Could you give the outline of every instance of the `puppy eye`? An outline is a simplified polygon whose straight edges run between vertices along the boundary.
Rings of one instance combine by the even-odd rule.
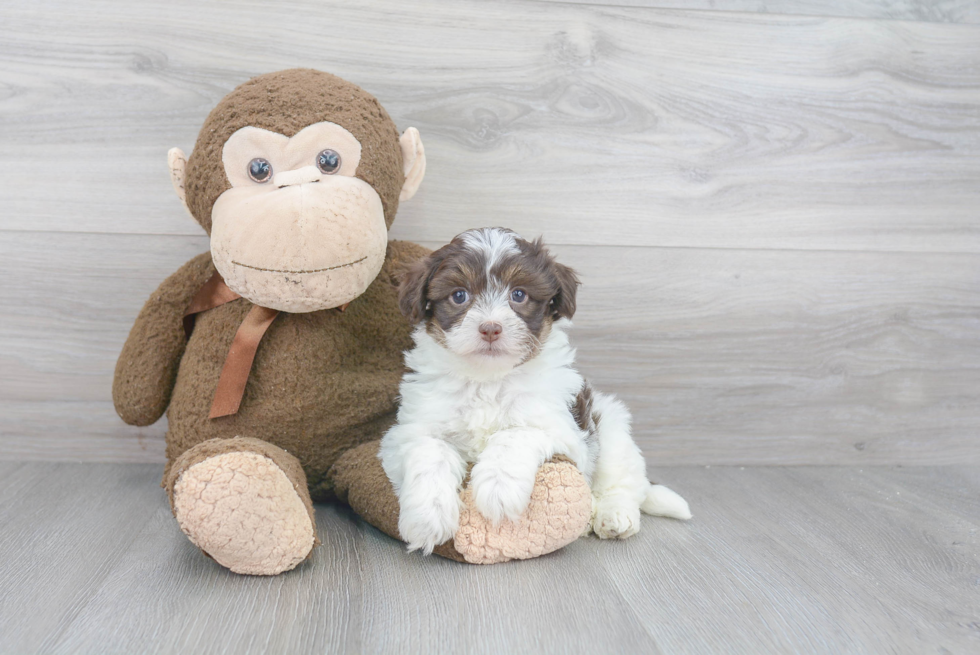
[[[516,303],[522,303],[526,300],[527,296],[526,292],[521,289],[516,289],[512,291],[511,296],[512,301]]]
[[[248,165],[248,174],[251,179],[258,183],[264,183],[268,181],[272,178],[272,167],[269,161],[263,158],[253,158]]]
[[[334,150],[330,149],[326,149],[317,154],[316,162],[318,169],[325,174],[334,174],[341,168],[341,156]]]
[[[468,296],[467,291],[459,289],[452,293],[451,297],[454,303],[458,304],[462,304],[467,301]]]

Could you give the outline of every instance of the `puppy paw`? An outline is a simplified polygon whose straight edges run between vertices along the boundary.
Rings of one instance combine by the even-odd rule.
[[[599,501],[595,503],[592,521],[592,527],[595,534],[602,539],[625,539],[636,534],[640,528],[640,508],[630,503],[614,501]]]
[[[531,476],[522,476],[495,466],[488,465],[484,463],[479,463],[473,468],[470,481],[474,502],[479,512],[493,524],[498,524],[505,519],[516,521],[528,507],[535,480],[533,471]]]
[[[455,494],[446,498],[432,498],[425,501],[403,502],[400,509],[398,528],[401,537],[408,545],[408,551],[420,550],[426,555],[431,554],[434,548],[452,539],[459,527],[459,496]]]

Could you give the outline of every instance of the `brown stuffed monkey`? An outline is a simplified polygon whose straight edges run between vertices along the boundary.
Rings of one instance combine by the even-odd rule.
[[[423,247],[386,238],[400,202],[416,192],[425,171],[425,157],[418,131],[410,127],[402,136],[375,97],[335,76],[313,70],[297,69],[259,76],[234,89],[207,117],[190,158],[175,148],[169,155],[173,186],[191,214],[210,236],[210,251],[192,259],[161,284],[141,310],[118,360],[113,387],[115,409],[127,424],[150,425],[167,412],[169,424],[163,484],[181,529],[200,549],[233,572],[273,575],[296,567],[318,543],[312,501],[337,499],[347,502],[370,523],[397,539],[398,502],[377,458],[378,440],[394,422],[403,351],[411,346],[411,324],[398,312],[397,277],[402,268],[428,253]],[[487,563],[537,556],[564,546],[587,529],[592,500],[585,481],[572,462],[548,461],[539,471],[531,504],[521,521],[492,526],[474,509],[467,490],[463,488],[460,530],[435,552],[464,562]]]

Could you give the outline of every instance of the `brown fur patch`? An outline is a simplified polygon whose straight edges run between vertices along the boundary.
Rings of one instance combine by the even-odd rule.
[[[577,425],[584,433],[588,456],[592,462],[597,462],[600,448],[597,431],[599,426],[600,416],[594,409],[594,392],[588,381],[583,381],[583,385],[573,402],[569,407],[571,414]]]
[[[593,409],[593,392],[591,386],[586,382],[578,393],[574,402],[570,407],[571,412],[574,419],[579,428],[584,431],[590,431],[594,430]]]
[[[524,290],[528,298],[522,303],[511,303],[513,310],[523,319],[529,330],[539,341],[545,338],[555,317],[552,308],[552,303],[560,289],[555,271],[555,262],[544,247],[540,239],[533,242],[517,239],[519,254],[505,256],[492,267],[490,275],[510,290],[519,289]]]
[[[218,196],[230,187],[222,162],[222,149],[228,138],[241,127],[252,126],[276,132],[291,137],[305,127],[318,122],[331,121],[350,131],[362,145],[362,156],[355,176],[372,186],[380,196],[389,228],[397,211],[399,193],[404,182],[403,161],[398,131],[393,121],[375,97],[354,84],[330,74],[310,69],[292,69],[255,77],[236,88],[217,104],[205,121],[186,166],[185,187],[187,204],[196,219],[209,234],[211,230],[211,210]]]
[[[391,272],[428,255],[427,249],[405,242],[389,241],[387,262],[375,282],[342,313],[330,309],[304,314],[282,314],[269,329],[258,348],[239,414],[209,421],[208,414],[222,366],[234,336],[251,304],[238,299],[199,315],[189,342],[185,337],[181,316],[196,292],[214,272],[209,253],[197,257],[160,285],[145,305],[132,330],[117,364],[112,396],[119,415],[129,424],[150,425],[167,410],[168,421],[167,444],[168,470],[183,452],[211,438],[229,439],[238,435],[260,439],[289,452],[302,463],[313,500],[330,499],[333,485],[326,472],[344,450],[381,437],[395,420],[398,387],[404,368],[402,353],[411,346],[411,326],[399,311]]]
[[[446,247],[446,255],[433,274],[426,294],[429,306],[428,319],[428,328],[431,333],[448,331],[462,321],[477,296],[486,290],[487,285],[485,256],[483,252],[471,250],[455,240]],[[451,298],[458,289],[466,290],[468,296],[465,302],[458,304]]]

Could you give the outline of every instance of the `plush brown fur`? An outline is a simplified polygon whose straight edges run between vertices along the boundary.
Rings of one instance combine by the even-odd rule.
[[[258,350],[238,414],[209,420],[209,410],[226,355],[239,326],[252,304],[241,298],[198,315],[193,332],[185,347],[181,317],[194,294],[214,272],[209,252],[196,257],[169,278],[155,291],[139,316],[117,364],[113,398],[119,415],[130,424],[147,425],[158,419],[169,404],[167,443],[168,468],[184,451],[208,439],[241,436],[262,439],[283,448],[303,462],[313,500],[332,498],[332,486],[326,474],[341,453],[359,444],[380,437],[395,419],[397,388],[403,371],[402,352],[411,345],[409,324],[397,307],[396,274],[403,262],[423,257],[428,251],[414,244],[394,241],[389,244],[385,265],[375,282],[342,313],[334,309],[302,314],[283,313],[271,324]]]
[[[192,259],[161,285],[142,309],[117,363],[112,395],[118,412],[126,422],[136,425],[152,424],[168,409],[167,468],[183,453],[199,443],[215,438],[254,437],[279,446],[303,461],[313,499],[331,498],[331,485],[325,473],[342,452],[368,440],[379,438],[394,419],[395,397],[402,370],[402,351],[410,345],[410,325],[397,309],[397,272],[429,251],[407,242],[390,242],[383,269],[365,293],[353,301],[345,312],[330,310],[301,314],[282,313],[272,324],[259,347],[238,414],[214,420],[207,418],[217,382],[233,337],[252,303],[241,298],[198,315],[189,343],[185,339],[180,318],[194,294],[214,272],[210,252]],[[310,124],[330,120],[349,130],[362,143],[362,156],[356,174],[380,193],[388,226],[394,218],[404,177],[398,129],[376,99],[355,85],[330,74],[304,68],[258,76],[234,89],[209,113],[188,162],[185,176],[186,202],[199,222],[210,233],[211,209],[218,196],[230,187],[222,165],[221,150],[228,137],[243,126],[254,126],[291,136]]]
[[[222,166],[221,149],[232,134],[243,127],[254,126],[291,137],[305,127],[318,122],[331,121],[350,131],[362,145],[361,157],[356,176],[372,186],[381,197],[387,225],[391,226],[397,211],[399,195],[404,179],[402,153],[399,144],[399,134],[393,121],[375,97],[354,84],[328,73],[310,69],[292,69],[259,76],[239,86],[218,103],[206,119],[186,166],[185,188],[187,205],[196,219],[209,234],[211,230],[211,209],[219,195],[231,187]]]

